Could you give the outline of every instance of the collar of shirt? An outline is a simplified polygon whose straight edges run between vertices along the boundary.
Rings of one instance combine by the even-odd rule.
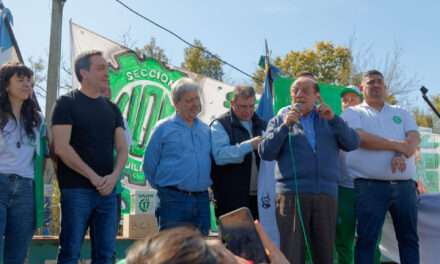
[[[316,142],[315,133],[314,122],[316,114],[316,112],[314,108],[313,110],[306,115],[300,117],[300,122],[303,128],[304,133],[311,147],[315,152],[316,149]]]
[[[246,121],[240,121],[241,125],[251,134],[252,137],[252,121],[250,120]]]
[[[193,125],[191,128],[188,124],[178,113],[175,113],[174,117],[172,118],[173,122],[174,122],[181,125],[191,129],[193,127],[197,127],[199,120],[197,116],[193,121]]]
[[[306,122],[310,122],[314,120],[316,113],[316,108],[314,107],[309,113],[305,115],[301,115],[300,120],[301,123]]]
[[[365,100],[360,104],[360,108],[361,107],[374,111],[380,113],[378,112],[383,112],[385,110],[389,108],[389,104],[385,102],[384,105],[380,111],[377,110],[369,105],[368,104]]]

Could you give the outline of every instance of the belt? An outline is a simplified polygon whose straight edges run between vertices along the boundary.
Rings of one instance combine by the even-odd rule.
[[[414,182],[415,181],[411,179],[405,180],[383,180],[373,179],[357,178],[359,179],[355,179],[355,181],[369,181],[383,183],[387,183],[393,185],[397,184],[410,182]]]
[[[7,178],[11,181],[21,180],[28,181],[33,181],[33,179],[32,178],[28,178],[15,174],[6,174],[0,173],[0,176],[3,177],[9,177]]]
[[[183,193],[189,196],[194,196],[201,195],[207,193],[207,191],[192,191],[192,192],[190,191],[182,190],[175,186],[165,186],[167,187],[163,187],[163,188],[174,191],[178,192]]]

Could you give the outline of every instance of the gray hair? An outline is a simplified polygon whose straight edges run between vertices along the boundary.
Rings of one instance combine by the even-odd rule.
[[[192,80],[188,78],[182,78],[178,80],[172,85],[171,96],[172,100],[174,104],[180,101],[183,96],[184,93],[192,91],[196,92],[200,94],[200,89],[199,85]]]
[[[234,94],[233,99],[235,102],[239,97],[244,98],[255,98],[255,91],[253,87],[251,86],[239,85],[235,87],[233,93]]]

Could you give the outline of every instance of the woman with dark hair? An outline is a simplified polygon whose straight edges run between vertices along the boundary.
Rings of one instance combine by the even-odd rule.
[[[41,194],[41,190],[34,190],[35,181],[42,181],[41,166],[36,166],[36,157],[41,157],[41,135],[44,122],[42,116],[38,111],[38,106],[32,97],[33,91],[33,71],[22,64],[5,64],[0,67],[0,240],[3,247],[3,263],[24,263],[25,259],[37,222],[35,215],[37,202],[34,196],[35,192]]]

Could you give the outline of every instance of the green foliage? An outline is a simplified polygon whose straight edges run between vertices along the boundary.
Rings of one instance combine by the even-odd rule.
[[[351,70],[351,61],[352,59],[350,50],[348,48],[340,46],[335,46],[332,42],[322,41],[316,43],[313,49],[307,49],[303,51],[290,51],[285,57],[277,57],[275,60],[275,65],[279,67],[285,73],[292,76],[296,76],[299,72],[308,71],[314,74],[319,82],[331,84],[347,85],[350,84]]]
[[[303,51],[290,51],[285,56],[277,57],[272,63],[279,68],[280,68],[283,73],[295,77],[300,72],[307,71],[313,73],[319,82],[331,84],[346,85],[351,84],[352,72],[352,58],[350,49],[342,46],[336,46],[332,43],[327,41],[321,41],[316,43],[313,49],[307,49]],[[258,92],[261,92],[263,83],[257,80],[264,80],[265,74],[264,69],[259,68],[254,73],[254,84]]]
[[[256,91],[256,92],[261,94],[263,91],[263,85],[265,77],[265,73],[264,69],[259,68],[254,72],[253,76],[254,78],[254,87]]]
[[[184,55],[184,62],[182,63],[182,67],[187,70],[196,73],[212,78],[217,80],[222,81],[224,73],[222,67],[222,63],[215,57],[204,52],[204,48],[202,44],[199,40],[194,40],[194,46],[196,47],[191,47],[185,48]]]
[[[423,127],[427,127],[432,128],[433,126],[433,114],[431,109],[424,111],[419,108],[415,107],[412,112],[416,120],[417,125]],[[431,101],[436,108],[436,109],[440,109],[440,95],[436,95],[432,96]]]
[[[418,108],[416,108],[413,110],[413,114],[415,118],[417,125],[421,127],[428,127],[432,128],[432,116],[429,114]]]
[[[141,48],[135,48],[136,53],[140,55],[143,55],[147,57],[153,58],[165,64],[169,64],[169,60],[166,55],[164,50],[156,44],[156,39],[153,37],[151,37],[150,42],[146,44]]]

